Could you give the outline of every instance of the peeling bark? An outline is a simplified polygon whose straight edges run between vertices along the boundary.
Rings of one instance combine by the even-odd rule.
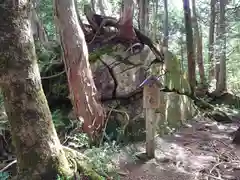
[[[1,14],[0,19],[0,45],[0,85],[3,93],[6,112],[9,120],[13,142],[15,146],[17,159],[18,173],[17,179],[21,180],[44,179],[56,179],[58,174],[71,177],[73,174],[70,168],[64,152],[61,145],[52,121],[51,114],[43,91],[35,53],[35,49],[30,25],[29,16],[31,1],[17,0],[13,1],[4,1],[0,3],[0,10]]]
[[[104,124],[104,120],[105,116],[104,111],[98,99],[98,93],[94,83],[92,73],[88,59],[88,51],[83,32],[78,22],[77,12],[76,14],[74,0],[55,0],[55,14],[57,21],[57,27],[59,28],[59,32],[62,46],[64,54],[64,59],[65,69],[67,73],[69,87],[71,95],[72,104],[77,117],[83,120],[83,131],[89,135],[92,140],[96,140],[97,134],[98,136],[101,131]]]
[[[123,0],[124,4],[123,12],[121,17],[119,25],[120,25],[120,37],[121,37],[127,40],[134,41],[132,40],[136,39],[136,35],[134,31],[133,22],[133,13],[134,9],[133,4],[133,0]]]

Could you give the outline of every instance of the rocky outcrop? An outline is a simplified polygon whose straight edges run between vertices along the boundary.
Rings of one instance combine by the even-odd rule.
[[[130,95],[131,93],[136,92],[137,87],[139,86],[149,73],[146,70],[147,65],[154,60],[154,56],[146,46],[142,52],[129,58],[128,60],[122,61],[111,56],[105,54],[101,56],[101,61],[96,61],[92,66],[92,70],[94,74],[94,79],[99,93],[105,105],[111,114],[108,120],[109,125],[107,131],[111,132],[119,126],[126,128],[124,133],[130,133],[131,140],[135,139],[136,140],[144,138],[145,125],[144,116],[144,111],[142,101],[142,92],[135,93],[135,95]],[[170,132],[182,123],[187,119],[192,117],[194,112],[191,99],[190,101],[188,97],[178,95],[174,93],[162,93],[161,98],[162,106],[157,111],[157,124],[159,133],[163,133]],[[181,71],[179,62],[173,55],[165,65],[165,69],[167,69],[167,73],[162,78],[162,83],[170,88],[176,88],[176,89],[188,91],[189,88],[186,77]],[[159,64],[155,64],[151,69],[151,74],[161,75],[162,72]],[[123,60],[128,54],[121,49],[117,50],[114,55],[119,55]],[[143,64],[136,66],[132,65],[129,63],[136,64]]]

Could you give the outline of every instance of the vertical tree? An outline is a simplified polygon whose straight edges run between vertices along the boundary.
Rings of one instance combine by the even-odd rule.
[[[105,15],[104,4],[103,0],[98,0],[98,6],[100,10],[101,15]]]
[[[64,53],[65,65],[65,69],[67,73],[69,88],[74,109],[77,117],[84,122],[83,127],[84,132],[88,133],[88,134],[92,140],[96,140],[97,136],[101,131],[104,124],[104,112],[103,108],[100,103],[98,97],[98,93],[95,85],[93,79],[92,73],[88,59],[88,51],[87,46],[85,40],[84,34],[79,24],[77,14],[75,10],[75,5],[74,0],[55,0],[55,14],[57,21],[57,27],[59,28],[59,32],[62,46]]]
[[[164,0],[164,33],[163,46],[166,47],[167,50],[168,47],[169,32],[168,27],[168,1],[166,0]]]
[[[13,0],[11,1],[0,1],[0,10],[1,14],[0,19],[0,45],[0,84],[3,94],[5,107],[8,117],[11,129],[12,138],[16,149],[18,171],[18,175],[17,179],[56,179],[58,174],[61,174],[67,176],[73,176],[59,140],[53,124],[50,111],[42,88],[40,76],[35,53],[35,49],[29,19],[29,11],[31,8],[31,1],[19,0]]]
[[[33,35],[34,39],[35,39],[39,40],[42,44],[46,44],[48,41],[47,33],[46,32],[42,22],[41,21],[38,15],[36,10],[37,8],[37,3],[33,3],[33,7],[31,12],[30,14],[31,24],[31,28]]]
[[[218,52],[220,52],[220,62],[219,71],[217,79],[216,90],[219,94],[220,93],[226,90],[226,53],[226,30],[225,13],[226,1],[224,0],[220,0],[220,9],[219,26],[219,37]]]
[[[210,12],[210,16],[209,29],[209,36],[208,53],[208,62],[210,67],[209,70],[209,75],[208,80],[211,82],[213,80],[214,76],[214,66],[213,62],[214,42],[215,23],[216,15],[215,8],[216,4],[216,0],[211,0],[210,7],[211,5],[210,10],[211,8]]]
[[[139,12],[139,27],[140,31],[141,31],[146,35],[150,34],[148,33],[149,29],[148,31],[149,17],[149,10],[148,12],[149,6],[149,0],[138,0]]]
[[[133,0],[123,0],[123,11],[120,18],[120,36],[124,39],[131,41],[136,38],[136,37],[133,25],[133,16],[134,6]]]
[[[188,68],[188,78],[191,90],[191,93],[194,93],[194,90],[196,85],[196,81],[195,64],[194,54],[193,43],[193,35],[192,26],[191,17],[191,13],[189,5],[189,0],[183,0],[183,7],[184,11],[185,25],[186,36],[187,48]]]
[[[155,40],[157,39],[158,25],[158,23],[157,23],[159,20],[158,16],[159,2],[160,1],[156,0],[153,2],[153,6],[155,6],[155,8],[153,8],[153,15],[154,19],[153,24],[153,28],[152,39]]]
[[[200,84],[203,85],[205,84],[205,75],[203,63],[203,57],[202,52],[203,54],[202,45],[202,36],[200,32],[200,26],[199,28],[197,17],[196,4],[195,0],[192,0],[192,7],[193,15],[192,20],[193,18],[194,34],[196,46],[193,47],[196,47],[196,52],[195,50],[193,51],[197,53],[193,53],[196,54],[196,58],[198,66],[200,77]]]
[[[95,7],[96,9],[96,4],[95,0],[91,0],[91,6],[94,13],[96,13]],[[75,6],[77,4],[76,1],[76,0],[75,1]]]

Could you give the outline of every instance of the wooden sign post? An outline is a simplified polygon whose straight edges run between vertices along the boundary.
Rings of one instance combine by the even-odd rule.
[[[155,156],[155,144],[154,139],[155,135],[156,123],[156,116],[155,112],[158,107],[159,109],[160,103],[160,88],[162,87],[161,82],[160,84],[158,80],[155,76],[151,76],[144,80],[144,82],[140,85],[144,87],[143,94],[143,107],[146,111],[145,117],[146,123],[146,154],[148,158],[154,158]]]

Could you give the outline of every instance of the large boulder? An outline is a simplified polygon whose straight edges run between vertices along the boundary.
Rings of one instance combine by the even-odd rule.
[[[107,134],[120,134],[115,132],[114,132],[119,126],[127,132],[131,140],[143,140],[145,128],[144,111],[142,101],[142,92],[131,95],[143,81],[150,72],[145,70],[147,66],[155,57],[149,48],[146,45],[141,52],[129,58],[128,61],[120,62],[122,61],[113,57],[117,55],[123,59],[128,56],[128,53],[124,51],[121,47],[116,50],[111,55],[103,54],[101,57],[101,61],[95,61],[95,63],[91,65],[96,86],[103,101],[107,99],[104,103],[105,107],[112,113],[108,117],[108,123]],[[181,124],[187,119],[191,118],[194,114],[194,109],[191,100],[187,97],[178,95],[174,93],[161,93],[161,98],[162,106],[157,111],[157,125],[159,134],[163,133],[170,132]],[[162,78],[162,84],[170,88],[174,88],[183,91],[189,91],[189,87],[186,75],[181,71],[180,64],[177,58],[171,54],[171,55],[167,62],[166,61],[164,69],[168,71]],[[151,68],[151,74],[160,75],[162,70],[162,69],[158,63]],[[129,62],[136,64],[143,64],[141,65],[132,66]],[[114,95],[122,98],[116,99]],[[117,82],[117,87],[115,86],[115,82]]]

